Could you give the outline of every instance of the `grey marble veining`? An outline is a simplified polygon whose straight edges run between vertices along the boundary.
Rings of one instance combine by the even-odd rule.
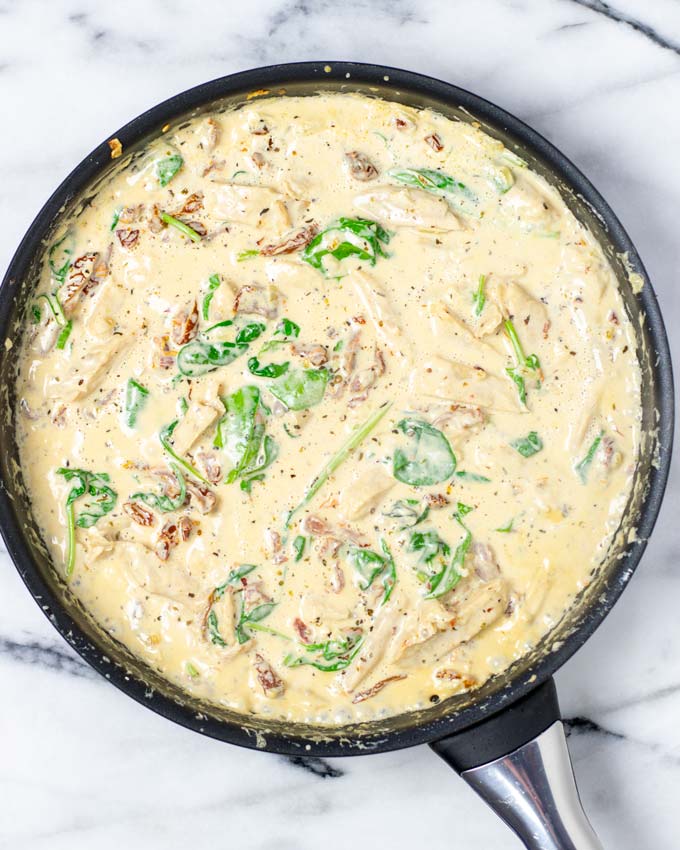
[[[354,59],[404,67],[448,80],[493,100],[533,124],[580,166],[614,207],[638,247],[656,287],[678,363],[680,308],[677,286],[680,117],[680,5],[674,0],[457,0],[252,0],[247,6],[210,0],[190,5],[167,0],[91,2],[84,0],[0,0],[0,163],[0,263],[4,268],[30,221],[54,187],[85,154],[127,120],[162,99],[204,80],[262,64],[308,59]],[[347,760],[291,759],[230,748],[170,724],[127,699],[87,667],[59,637],[29,597],[0,544],[0,848],[11,850],[102,850],[240,846],[244,850],[310,850],[322,843],[329,850],[358,846],[506,849],[519,844],[484,806],[427,748]],[[602,627],[557,677],[582,799],[606,847],[621,850],[677,846],[680,827],[677,793],[680,788],[680,534],[680,480],[676,463],[667,498],[647,553],[627,592]]]

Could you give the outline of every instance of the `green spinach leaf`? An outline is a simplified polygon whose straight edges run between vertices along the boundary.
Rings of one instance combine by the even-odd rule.
[[[64,282],[71,264],[71,259],[74,253],[75,243],[73,234],[70,230],[60,239],[52,244],[48,252],[48,264],[52,274],[60,287]]]
[[[525,355],[522,345],[512,321],[508,319],[504,323],[504,327],[513,347],[516,359],[516,365],[506,368],[506,372],[516,385],[521,403],[526,406],[527,395],[525,378],[529,376],[534,377],[536,387],[540,388],[542,381],[541,365],[536,354]]]
[[[428,506],[421,510],[419,499],[408,499],[397,500],[384,515],[396,519],[400,519],[404,524],[400,526],[400,530],[405,530],[416,526],[425,520],[428,516],[430,512],[430,507]]]
[[[260,390],[254,386],[245,386],[222,400],[225,407],[225,415],[219,420],[214,446],[224,449],[233,465],[226,478],[226,483],[232,483],[241,478],[240,488],[249,493],[254,480],[262,480],[264,470],[273,463],[278,455],[278,449],[275,442],[269,435],[265,435],[265,425],[258,420],[258,409],[260,405]]]
[[[595,437],[586,454],[582,460],[576,464],[574,468],[578,476],[583,484],[587,483],[588,473],[598,449],[606,431],[601,430],[599,434]]]
[[[299,337],[300,331],[300,326],[291,320],[284,317],[277,325],[274,334],[277,335],[282,335],[286,337],[292,337],[296,338]]]
[[[177,356],[177,364],[179,372],[183,375],[190,377],[197,377],[220,367],[228,365],[247,351],[249,345],[226,341],[220,342],[211,342],[204,339],[195,339],[180,349]]]
[[[163,512],[169,512],[179,510],[184,504],[186,500],[186,485],[184,476],[178,465],[171,462],[169,465],[178,482],[178,495],[173,499],[164,493],[158,494],[151,492],[137,492],[130,495],[130,501],[141,501],[153,508],[155,508]]]
[[[209,321],[209,315],[210,305],[216,290],[221,286],[221,279],[218,274],[214,274],[209,277],[207,291],[202,304],[202,316],[205,322]]]
[[[410,438],[410,443],[406,450],[399,448],[395,450],[393,458],[393,474],[396,479],[412,486],[424,486],[439,483],[451,477],[456,470],[456,458],[446,437],[442,432],[422,420],[408,418],[400,421],[397,426],[402,432]]]
[[[258,358],[254,356],[248,359],[248,368],[251,374],[260,377],[273,378],[277,378],[286,373],[290,365],[288,361],[280,364],[274,363],[270,363],[262,367]]]
[[[313,407],[322,401],[330,375],[326,369],[311,370],[301,369],[292,369],[283,376],[268,386],[268,390],[290,410],[303,410]]]
[[[327,276],[327,270],[323,261],[326,256],[330,256],[339,261],[351,256],[367,261],[371,266],[375,265],[378,258],[388,256],[381,246],[389,243],[391,234],[374,221],[366,219],[341,217],[318,235],[309,243],[301,254],[302,260]]]
[[[475,315],[480,316],[484,308],[486,300],[485,290],[486,276],[480,274],[479,279],[478,286],[473,296],[473,300],[475,309]]]
[[[128,427],[133,428],[135,427],[138,415],[145,405],[149,395],[149,390],[134,379],[130,378],[127,383],[125,397],[125,422]]]
[[[106,473],[94,473],[87,470],[63,467],[57,469],[56,473],[63,476],[67,482],[74,481],[75,485],[70,491],[67,497],[66,506],[68,536],[67,541],[66,577],[71,577],[75,562],[75,526],[83,528],[90,528],[102,517],[113,509],[117,500],[117,494],[110,486],[110,476]],[[85,496],[88,496],[77,516],[75,512],[75,502]]]
[[[159,160],[156,164],[156,172],[160,186],[165,188],[176,175],[183,166],[183,158],[178,154],[174,154],[166,158]]]
[[[241,605],[240,616],[235,628],[236,637],[239,643],[243,644],[252,638],[252,630],[261,630],[276,634],[273,630],[258,628],[257,624],[271,614],[277,603],[271,602],[266,602],[255,607],[246,613],[244,604]]]
[[[297,535],[293,541],[293,548],[295,555],[294,562],[299,562],[303,557],[306,545],[306,538],[301,535]]]
[[[461,211],[469,215],[478,215],[474,206],[477,196],[465,184],[451,176],[439,170],[424,168],[418,169],[410,168],[394,169],[388,172],[389,176],[401,183],[413,187],[418,188],[433,194],[445,195],[450,202]]]
[[[323,672],[335,672],[347,668],[358,653],[364,639],[361,633],[355,632],[340,640],[329,640],[323,643],[310,644],[302,645],[308,654],[296,657],[292,652],[286,656],[283,663],[290,668],[305,665],[312,666]]]
[[[526,437],[515,440],[510,443],[511,446],[524,457],[528,458],[539,452],[543,447],[543,443],[536,431],[531,431]]]
[[[454,514],[454,518],[466,534],[457,546],[452,558],[444,566],[440,571],[430,578],[429,583],[430,589],[425,598],[437,598],[446,594],[456,586],[462,577],[465,558],[472,543],[472,534],[462,521],[462,516],[471,511],[470,507],[459,503],[458,511]]]

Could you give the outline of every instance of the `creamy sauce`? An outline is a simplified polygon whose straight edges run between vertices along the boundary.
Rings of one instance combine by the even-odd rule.
[[[640,393],[634,338],[611,269],[591,234],[570,213],[558,193],[500,144],[472,126],[391,103],[346,94],[274,99],[186,124],[122,165],[51,249],[40,284],[23,345],[18,389],[21,460],[34,509],[57,568],[103,628],[185,690],[240,711],[314,722],[343,723],[422,707],[479,684],[527,652],[555,624],[601,563],[629,496],[639,443]]]

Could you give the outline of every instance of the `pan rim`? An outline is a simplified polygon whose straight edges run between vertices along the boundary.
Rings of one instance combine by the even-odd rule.
[[[631,265],[643,277],[644,285],[639,297],[658,359],[654,368],[659,398],[658,465],[650,474],[649,490],[641,508],[637,539],[631,545],[621,565],[585,619],[554,651],[545,655],[538,664],[490,696],[455,713],[399,729],[352,736],[351,727],[330,728],[288,724],[295,732],[266,731],[263,738],[245,725],[206,716],[158,692],[149,697],[148,685],[111,661],[61,605],[57,597],[34,565],[8,492],[0,480],[0,529],[9,554],[28,590],[62,636],[83,659],[126,694],[161,715],[189,729],[240,746],[292,755],[341,756],[387,751],[430,742],[467,728],[510,705],[550,677],[594,632],[624,590],[641,557],[658,515],[670,469],[674,416],[672,365],[668,341],[656,296],[635,247],[612,209],[581,171],[550,142],[514,115],[473,93],[452,84],[424,75],[379,64],[326,61],[271,65],[220,77],[179,93],[150,108],[109,136],[129,145],[165,123],[212,102],[247,91],[299,82],[324,84],[334,88],[341,82],[379,85],[431,97],[468,110],[500,127],[535,153],[603,219],[612,245],[628,254]],[[0,290],[0,305],[37,250],[60,208],[81,191],[109,165],[111,152],[105,140],[77,165],[52,194],[29,227],[9,265]],[[0,334],[6,335],[7,312],[0,317]]]

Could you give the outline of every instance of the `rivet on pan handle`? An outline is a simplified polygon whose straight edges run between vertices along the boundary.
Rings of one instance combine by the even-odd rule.
[[[603,850],[584,812],[579,798],[558,705],[554,681],[550,680],[503,712],[463,732],[431,744],[432,748],[472,787],[518,836],[529,850]]]

